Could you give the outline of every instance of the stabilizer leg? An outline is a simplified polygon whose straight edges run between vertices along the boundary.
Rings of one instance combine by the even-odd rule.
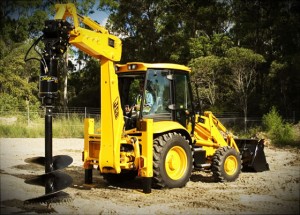
[[[151,193],[151,187],[152,181],[152,177],[143,177],[142,179],[143,193],[147,194]]]

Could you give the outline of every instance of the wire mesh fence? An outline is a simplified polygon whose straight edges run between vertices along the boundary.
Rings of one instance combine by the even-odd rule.
[[[78,117],[83,119],[86,118],[100,118],[100,108],[84,107],[74,107],[60,108],[54,107],[53,110],[53,117],[59,118],[63,118]],[[41,107],[39,108],[32,107],[31,109],[29,105],[28,107],[20,106],[21,107],[16,107],[13,109],[7,109],[1,108],[0,111],[0,116],[3,117],[16,116],[20,116],[27,117],[29,121],[32,117],[33,119],[44,116],[44,108]]]
[[[77,132],[83,134],[84,124],[84,118],[94,118],[95,122],[99,124],[100,118],[100,108],[82,107],[69,107],[64,109],[60,108],[54,108],[52,113],[53,117],[53,124],[56,125],[54,128],[54,131],[59,123],[58,129],[62,129],[67,131],[73,131],[73,134]],[[45,109],[41,107],[42,108],[36,108],[34,107],[30,108],[30,106],[26,107],[16,107],[13,109],[6,109],[0,108],[0,124],[4,125],[13,126],[17,124],[25,126],[32,129],[36,128],[38,130],[44,128],[44,121]],[[61,130],[55,133],[63,133]]]
[[[53,121],[58,120],[65,119],[59,122],[68,124],[65,126],[77,127],[79,126],[83,128],[83,122],[84,118],[93,118],[97,121],[100,122],[101,113],[100,108],[88,107],[71,107],[63,108],[55,107],[53,110]],[[44,108],[38,108],[27,106],[22,106],[11,109],[0,108],[0,123],[10,124],[21,121],[26,123],[32,126],[34,125],[43,126]],[[214,114],[225,126],[229,128],[233,128],[246,131],[253,127],[262,126],[262,116],[251,116],[244,118],[242,113],[238,112],[214,112]],[[285,121],[292,123],[296,123],[296,111],[289,118],[285,118]],[[78,120],[73,120],[76,118]]]

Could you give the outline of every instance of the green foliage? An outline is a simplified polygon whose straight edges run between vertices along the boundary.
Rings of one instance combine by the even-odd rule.
[[[270,137],[271,141],[276,145],[291,145],[295,141],[295,137],[293,128],[291,124],[285,122],[279,114],[275,107],[272,107],[269,113],[265,114],[263,117],[263,124],[264,128]]]
[[[226,57],[225,61],[229,69],[232,73],[231,84],[232,82],[232,88],[238,101],[237,105],[239,105],[241,109],[244,113],[245,118],[248,113],[248,102],[250,94],[255,90],[256,84],[257,69],[258,65],[263,63],[266,61],[262,55],[258,54],[253,51],[249,49],[237,47],[233,47],[226,51]]]
[[[210,106],[214,106],[216,103],[219,97],[219,93],[218,92],[221,87],[217,85],[218,79],[224,77],[222,73],[220,73],[221,71],[222,63],[222,59],[218,57],[214,56],[209,56],[205,57],[200,57],[192,60],[189,64],[193,72],[191,76],[192,80],[197,83],[198,87],[198,92],[200,97],[204,103],[208,103]]]
[[[76,9],[78,10],[78,13],[86,16],[89,14],[93,14],[95,11],[92,10],[93,6],[96,4],[96,0],[83,0],[85,1],[77,0],[73,0],[75,5],[76,5]],[[69,1],[65,2],[67,3],[71,2]]]
[[[266,80],[265,84],[269,90],[265,93],[268,98],[273,101],[272,105],[275,105],[283,112],[291,113],[295,110],[290,108],[293,106],[298,106],[300,101],[299,100],[299,94],[297,88],[300,89],[300,74],[297,70],[298,68],[293,72],[291,68],[292,64],[294,66],[298,64],[296,62],[291,64],[285,61],[279,60],[275,60],[271,62],[269,73]]]
[[[2,114],[5,111],[9,110],[13,111],[17,111],[19,106],[25,106],[25,101],[23,100],[18,100],[17,97],[14,96],[9,94],[4,93],[0,93],[0,110]]]
[[[281,112],[288,114],[300,108],[300,94],[295,92],[300,92],[299,79],[300,81],[299,65],[299,58],[300,42],[299,38],[300,32],[300,12],[299,14],[300,3],[298,0],[284,1],[262,1],[264,0],[255,1],[233,0],[231,5],[233,22],[235,23],[231,29],[231,34],[234,39],[235,43],[242,47],[246,47],[264,56],[267,62],[264,67],[262,73],[258,78],[261,80],[259,92],[257,92],[260,98],[263,98],[259,102],[263,113],[267,112],[272,105],[276,105]],[[275,61],[285,67],[278,68],[271,62]],[[282,72],[274,74],[274,70],[280,69]],[[268,68],[272,64],[273,69]]]
[[[44,26],[44,21],[48,15],[46,11],[42,10],[43,6],[42,0],[26,1],[11,1],[5,0],[1,2],[1,18],[0,47],[1,51],[0,58],[0,102],[1,110],[15,110],[20,107],[26,108],[27,104],[26,101],[29,101],[30,106],[37,108],[39,102],[37,97],[38,91],[38,85],[39,63],[36,61],[31,61],[25,64],[24,57],[28,49],[34,41],[29,38],[33,38],[41,34],[41,30]],[[39,57],[34,52],[30,57]]]
[[[243,138],[248,139],[251,137],[259,138],[257,136],[258,133],[262,131],[262,130],[261,126],[253,126],[247,129],[246,133],[244,129],[244,128],[240,126],[235,126],[232,128],[234,135],[238,136],[238,138],[243,139]]]
[[[191,63],[195,76],[199,73],[198,79],[203,79],[200,94],[207,106],[215,110],[225,110],[237,111],[239,107],[246,113],[261,114],[266,113],[271,106],[275,105],[286,116],[296,110],[297,120],[300,114],[297,109],[300,105],[300,72],[300,59],[299,55],[300,45],[300,18],[299,14],[300,2],[296,0],[282,1],[244,1],[238,0],[228,1],[206,0],[164,0],[160,1],[148,0],[126,1],[105,0],[100,2],[93,0],[84,1],[74,0],[79,13],[86,15],[94,12],[92,8],[96,3],[99,9],[111,12],[107,27],[113,34],[122,36],[123,44],[122,63],[130,61],[157,62],[171,62],[183,64]],[[24,63],[23,58],[33,39],[42,34],[41,30],[44,26],[44,20],[54,14],[54,6],[49,1],[37,0],[14,1],[1,0],[0,27],[0,106],[13,109],[14,106],[25,106],[28,99],[31,106],[39,106],[38,87],[39,62],[32,62]],[[85,98],[96,98],[94,104],[99,104],[99,61],[87,62],[86,68],[76,74],[69,75],[68,86],[70,104],[78,106],[84,104],[88,106],[93,104]],[[218,56],[218,68],[213,60],[204,58],[199,62],[199,57],[213,57]],[[214,92],[214,101],[207,99],[210,92]],[[86,61],[90,59],[85,56],[79,59]],[[209,83],[214,79],[213,86]],[[226,58],[227,65],[223,64]],[[60,3],[69,2],[64,0]]]
[[[82,106],[93,107],[99,107],[100,103],[100,65],[98,60],[89,57],[86,61],[86,66],[79,72],[75,72],[70,74],[69,79],[69,89],[68,87],[70,101],[69,104],[71,106],[77,106],[84,107]]]
[[[40,30],[44,27],[44,21],[48,15],[46,10],[45,12],[45,8],[48,8],[47,2],[40,0],[34,0],[30,1],[28,0],[22,1],[18,1],[2,0],[1,3],[1,23],[1,29],[6,29],[0,32],[0,34],[6,42],[7,44],[11,45],[12,42],[23,42],[29,38],[33,38],[40,34]]]
[[[276,128],[277,127],[282,126],[283,121],[281,117],[275,107],[273,106],[270,111],[270,112],[264,115],[263,118],[263,125],[265,130],[268,131],[275,130]]]
[[[4,137],[23,138],[29,138],[44,137],[44,134],[43,127],[39,126],[31,127],[29,127],[25,124],[20,124],[6,125],[0,124],[0,136],[6,138]]]
[[[234,71],[234,69],[238,70],[240,68],[244,70],[248,69],[253,70],[259,63],[263,63],[265,60],[263,56],[254,52],[254,51],[249,49],[237,47],[232,47],[226,51],[226,57],[228,58],[228,62],[230,66],[231,66]]]
[[[98,86],[96,85],[95,87],[91,87],[81,90],[75,97],[71,98],[69,104],[70,106],[85,107],[99,107],[100,105],[100,89],[98,84]]]
[[[203,32],[204,35],[199,36],[195,38],[190,38],[189,41],[190,57],[193,58],[197,58],[201,56],[210,56],[208,55],[224,56],[226,51],[233,46],[233,42],[227,35],[223,34],[213,34],[210,38],[207,34],[206,36]]]
[[[186,64],[190,59],[188,45],[189,39],[197,37],[197,32],[204,32],[210,37],[217,33],[224,32],[224,28],[226,24],[226,20],[229,12],[227,4],[216,1],[211,1],[185,0],[181,1],[171,0],[156,1],[140,0],[134,2],[126,1],[107,1],[101,3],[100,7],[111,11],[108,27],[114,32],[124,36],[123,45],[124,54],[122,58],[123,62],[132,61],[157,62],[173,62]]]
[[[209,37],[204,36],[200,36],[196,38],[191,38],[189,42],[190,51],[191,55],[192,58],[196,58],[202,56],[206,56],[212,54],[211,46]]]
[[[233,47],[226,50],[225,48],[224,51],[225,56],[219,56],[211,55],[203,57],[199,57],[191,60],[189,64],[193,72],[192,75],[192,80],[199,84],[198,92],[203,101],[205,106],[216,109],[226,109],[233,111],[238,111],[242,110],[247,114],[248,102],[248,98],[255,89],[257,72],[258,65],[264,62],[264,57],[248,49],[237,47]],[[232,104],[236,104],[233,110],[232,108]],[[213,43],[210,47],[212,53]]]
[[[18,44],[18,45],[7,53],[6,56],[0,59],[0,94],[1,96],[0,101],[1,109],[5,107],[9,110],[13,109],[21,106],[26,107],[26,100],[30,102],[31,105],[36,106],[38,105],[38,97],[37,99],[38,91],[37,87],[38,85],[38,68],[39,64],[36,62],[29,62],[27,65],[24,61],[24,56],[26,52],[30,45],[29,43]]]

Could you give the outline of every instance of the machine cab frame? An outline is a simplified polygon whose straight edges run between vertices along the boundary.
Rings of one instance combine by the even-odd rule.
[[[117,69],[120,97],[124,115],[130,117],[130,122],[126,124],[126,130],[135,127],[136,119],[150,118],[157,122],[158,121],[177,121],[191,132],[193,127],[194,119],[194,110],[192,102],[192,94],[189,76],[190,69],[182,65],[172,64],[156,64],[134,63],[130,63],[123,65],[117,65]],[[141,99],[140,104],[137,100],[141,94]]]

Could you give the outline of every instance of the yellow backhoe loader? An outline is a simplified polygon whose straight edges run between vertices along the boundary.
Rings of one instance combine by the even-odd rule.
[[[75,46],[84,52],[98,59],[101,67],[101,129],[95,128],[94,120],[90,118],[84,120],[84,149],[82,154],[83,164],[85,171],[85,183],[92,183],[92,172],[96,167],[106,180],[111,183],[131,180],[138,176],[142,178],[143,193],[150,193],[152,187],[165,188],[176,188],[186,186],[194,169],[202,169],[211,170],[213,177],[216,181],[233,181],[238,178],[242,167],[258,171],[263,171],[268,169],[263,149],[263,141],[253,140],[235,140],[218,119],[211,112],[206,111],[201,116],[194,106],[190,78],[191,69],[182,65],[166,63],[151,63],[133,62],[125,64],[115,64],[121,60],[122,46],[121,40],[116,36],[109,34],[107,30],[89,18],[77,14],[74,4],[56,4],[56,14],[53,20],[45,21],[45,28],[41,39],[45,45],[41,61],[40,96],[46,109],[45,120],[45,158],[31,159],[31,162],[45,165],[45,174],[38,178],[27,182],[45,186],[45,195],[37,198],[28,200],[28,202],[41,201],[47,202],[51,199],[58,199],[60,191],[73,182],[59,170],[73,162],[67,157],[52,158],[52,121],[51,115],[53,102],[57,95],[57,72],[58,62],[69,45]],[[80,23],[86,24],[86,28],[80,27]],[[73,20],[72,26],[68,21]]]

